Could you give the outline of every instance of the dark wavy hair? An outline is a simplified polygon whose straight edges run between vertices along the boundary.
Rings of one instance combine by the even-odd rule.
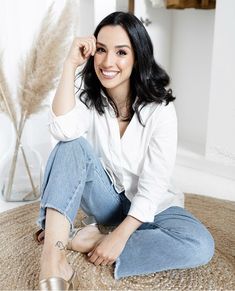
[[[162,103],[164,100],[167,104],[175,99],[172,95],[172,90],[164,88],[169,84],[170,79],[167,73],[155,61],[153,53],[153,46],[150,38],[143,24],[137,17],[130,13],[122,12],[114,12],[107,16],[100,22],[95,30],[94,35],[97,38],[99,31],[105,26],[110,25],[114,26],[119,25],[126,31],[128,35],[133,48],[135,61],[130,78],[131,97],[130,104],[130,112],[128,118],[124,120],[130,120],[135,112],[136,112],[139,122],[143,125],[140,115],[141,109],[150,102]],[[96,74],[94,68],[94,57],[91,56],[82,70],[77,77],[82,77],[82,83],[84,86],[79,96],[80,100],[89,108],[90,106],[94,107],[101,116],[104,112],[104,108],[107,104],[102,96],[102,91],[105,92],[109,102],[114,109],[116,116],[119,117],[118,109],[115,103],[103,87]]]

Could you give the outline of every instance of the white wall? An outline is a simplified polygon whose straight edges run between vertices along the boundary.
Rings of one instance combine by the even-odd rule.
[[[93,33],[95,25],[94,22],[94,0],[87,0],[83,1],[81,0],[79,1],[78,16],[78,22],[79,20],[78,27],[78,31],[77,35],[82,36],[87,36]]]
[[[209,105],[210,84],[211,72],[211,65],[213,45],[214,21],[215,10],[206,10],[186,9],[184,10],[174,10],[173,14],[172,23],[171,59],[170,74],[172,81],[171,86],[177,98],[175,102],[178,115],[179,141],[183,143],[187,142],[196,145],[200,152],[204,153],[207,131],[207,116]]]
[[[101,20],[109,14],[115,11],[116,11],[116,0],[94,0],[94,20],[95,28]]]
[[[179,132],[179,139],[180,143],[188,143],[193,146],[200,152],[204,152],[205,148],[207,128],[207,116],[209,105],[210,82],[211,74],[211,64],[213,44],[214,22],[215,10],[206,10],[186,9],[182,10],[159,8],[154,8],[149,0],[135,1],[135,15],[145,20],[148,19],[152,22],[146,29],[150,35],[154,45],[154,52],[156,60],[169,74],[171,78],[171,86],[174,94],[177,98],[175,102],[178,114]]]
[[[235,166],[235,80],[234,82],[235,73],[235,0],[218,0],[217,4],[214,43],[212,69],[210,92],[210,102],[208,118],[208,128],[207,126],[208,136],[206,146],[206,155],[207,159],[214,160],[228,165]]]

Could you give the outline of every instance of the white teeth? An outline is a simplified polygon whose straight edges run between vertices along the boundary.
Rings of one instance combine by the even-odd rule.
[[[102,70],[102,74],[109,77],[113,77],[119,72],[107,71],[106,71]]]

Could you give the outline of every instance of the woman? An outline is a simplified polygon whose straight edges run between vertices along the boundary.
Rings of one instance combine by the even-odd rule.
[[[69,249],[85,253],[89,261],[96,265],[114,265],[114,275],[115,279],[133,275],[140,275],[172,269],[192,268],[207,263],[212,258],[214,250],[214,241],[207,229],[191,214],[183,208],[183,193],[173,190],[170,180],[175,161],[177,138],[177,123],[171,90],[165,88],[169,83],[169,78],[165,71],[157,65],[154,59],[152,43],[142,23],[132,14],[121,12],[115,12],[103,19],[94,32],[94,36],[75,39],[64,64],[62,76],[50,111],[50,131],[59,142],[51,153],[47,164],[42,191],[40,214],[38,224],[46,231],[41,261],[40,286],[42,290],[75,288],[76,274],[66,260],[65,251]],[[84,210],[87,215],[95,218],[96,223],[115,226],[113,231],[105,235],[101,233],[95,224],[88,225],[78,232],[74,231],[73,222],[80,207]],[[74,78],[76,69],[85,64],[81,74],[84,86],[79,92],[79,99],[74,98]],[[37,239],[43,241],[45,231],[40,231],[37,235]]]

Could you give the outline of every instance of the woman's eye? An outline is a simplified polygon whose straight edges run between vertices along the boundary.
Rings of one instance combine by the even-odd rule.
[[[100,53],[105,51],[104,48],[100,47],[97,47],[96,50],[97,53]]]
[[[126,51],[122,50],[119,50],[117,53],[117,54],[122,56],[127,55]]]

